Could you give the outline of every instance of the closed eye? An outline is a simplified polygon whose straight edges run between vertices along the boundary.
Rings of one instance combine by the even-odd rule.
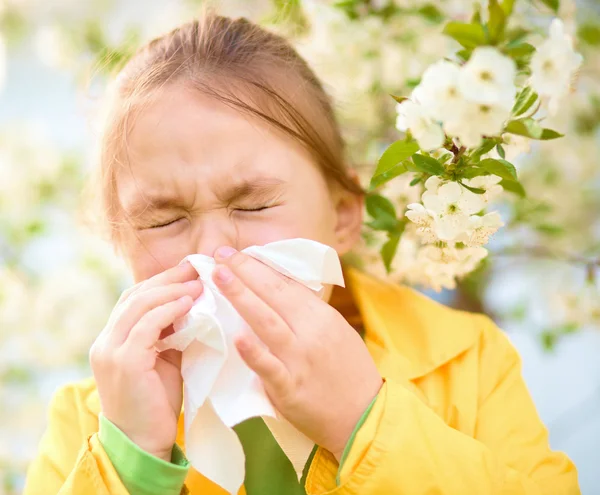
[[[179,221],[183,219],[183,217],[179,218],[172,220],[165,223],[153,225],[149,226],[148,229],[156,229],[166,227],[174,224]]]
[[[264,210],[270,208],[270,206],[260,206],[262,207],[250,208],[236,208],[237,211],[250,212],[256,212]]]

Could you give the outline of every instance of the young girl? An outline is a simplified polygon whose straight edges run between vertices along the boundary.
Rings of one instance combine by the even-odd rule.
[[[133,57],[117,78],[102,146],[100,186],[113,241],[129,264],[137,284],[124,292],[89,354],[94,377],[59,389],[51,404],[48,427],[28,474],[26,495],[174,494],[215,495],[225,493],[189,466],[183,442],[181,355],[173,350],[156,354],[154,342],[172,332],[172,322],[186,313],[204,289],[191,265],[178,263],[192,252],[216,257],[215,283],[249,325],[235,344],[244,360],[260,377],[270,398],[282,415],[317,444],[301,481],[259,417],[236,427],[246,453],[246,477],[242,493],[253,495],[278,494],[400,495],[579,494],[576,469],[565,455],[550,451],[547,434],[521,377],[519,357],[506,338],[487,317],[448,309],[407,288],[382,282],[347,267],[348,290],[334,291],[328,301],[239,251],[245,247],[288,238],[308,238],[333,246],[341,256],[358,241],[362,220],[362,194],[344,159],[343,145],[330,102],[312,71],[285,40],[242,19],[234,20],[209,14],[149,43]]]

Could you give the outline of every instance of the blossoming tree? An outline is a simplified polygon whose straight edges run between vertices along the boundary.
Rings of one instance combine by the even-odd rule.
[[[598,138],[600,129],[600,23],[594,16],[593,2],[580,2],[577,13],[569,0],[486,0],[480,6],[461,0],[264,0],[249,2],[226,0],[221,7],[227,15],[246,15],[290,36],[320,76],[333,97],[348,147],[349,160],[355,165],[367,191],[364,243],[347,262],[358,263],[374,274],[427,289],[454,290],[454,305],[493,313],[504,319],[526,319],[529,331],[540,331],[544,344],[551,346],[563,333],[600,325],[600,301],[597,276],[600,254]],[[32,457],[43,421],[41,400],[52,376],[73,377],[87,374],[87,350],[127,280],[108,249],[76,230],[81,193],[86,177],[84,150],[61,150],[36,123],[0,120],[0,367],[0,493],[18,493],[28,458]],[[201,0],[179,0],[141,13],[136,1],[65,1],[44,11],[35,0],[0,0],[0,89],[6,78],[5,55],[28,44],[42,63],[74,79],[83,91],[103,86],[106,74],[119,67],[139,44],[191,17]],[[67,239],[69,267],[59,271],[43,271],[35,263],[57,239]],[[497,289],[516,293],[516,301],[505,304]],[[70,302],[81,293],[89,295],[75,308]],[[529,315],[542,313],[546,319],[531,321]]]

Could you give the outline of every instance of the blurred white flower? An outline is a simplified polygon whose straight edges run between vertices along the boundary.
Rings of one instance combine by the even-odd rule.
[[[460,141],[461,145],[471,148],[475,148],[481,144],[483,136],[491,136],[498,135],[502,130],[506,121],[510,116],[510,109],[497,103],[496,105],[483,103],[465,102],[460,111],[451,120],[444,122],[444,129],[451,137],[457,137]]]
[[[482,246],[488,243],[490,236],[494,234],[504,224],[498,212],[492,212],[482,216],[474,215],[469,218],[468,235],[467,246],[472,247]]]
[[[4,87],[6,78],[6,74],[7,70],[6,67],[7,63],[6,46],[2,35],[0,32],[0,94]]]
[[[505,133],[502,136],[504,142],[503,147],[505,154],[505,159],[510,162],[511,162],[520,155],[529,153],[531,149],[531,139],[526,137],[513,134]],[[500,159],[501,157],[498,153],[495,147],[481,158],[487,158]]]
[[[405,211],[408,205],[420,201],[421,189],[418,185],[412,187],[410,184],[413,178],[412,174],[404,174],[386,183],[381,190],[381,194],[388,198],[394,204],[396,211],[400,214]]]
[[[443,145],[445,138],[444,133],[440,125],[432,119],[425,108],[420,103],[410,100],[406,100],[397,105],[396,109],[398,113],[396,124],[397,129],[401,131],[405,131],[409,130],[417,141],[421,149],[426,150],[430,150],[438,148]]]
[[[105,324],[115,302],[113,293],[107,289],[105,281],[89,270],[82,267],[72,266],[45,276],[37,290],[31,308],[34,318],[35,339],[30,343],[28,351],[43,366],[57,366],[66,364],[87,354],[90,346]]]
[[[588,282],[581,289],[558,293],[557,302],[562,313],[562,320],[566,325],[571,324],[580,327],[585,327],[589,326],[591,328],[600,325],[600,285]]]
[[[531,87],[541,96],[549,99],[549,110],[551,114],[557,113],[559,100],[569,91],[572,79],[583,61],[582,55],[574,51],[572,38],[565,33],[564,26],[560,19],[554,19],[550,25],[549,38],[542,43],[532,57],[530,65],[532,73],[530,80]]]
[[[481,196],[485,201],[487,203],[492,201],[503,192],[503,187],[499,183],[502,179],[501,177],[494,175],[489,175],[485,176],[479,176],[464,182],[471,187],[485,190],[485,193]]]
[[[58,25],[44,25],[37,30],[33,37],[33,43],[34,51],[42,62],[50,67],[57,68],[67,68],[72,64],[76,56],[76,52],[75,47],[70,44],[67,38],[64,28]]]
[[[415,89],[413,93],[417,99],[427,110],[434,119],[444,122],[451,119],[459,112],[464,103],[464,99],[459,89],[458,81],[460,69],[456,64],[445,60],[441,60],[429,66],[423,75],[421,82]]]
[[[509,110],[513,107],[516,90],[515,81],[516,69],[514,61],[501,53],[495,48],[484,46],[475,49],[469,60],[460,70],[458,77],[458,85],[462,94],[471,101],[488,105],[500,106]]]
[[[488,255],[486,248],[478,247],[457,249],[453,247],[439,247],[431,245],[420,247],[416,260],[421,272],[421,277],[420,284],[431,287],[438,292],[444,288],[452,290],[456,287],[456,280],[461,278],[475,269],[482,259]]]

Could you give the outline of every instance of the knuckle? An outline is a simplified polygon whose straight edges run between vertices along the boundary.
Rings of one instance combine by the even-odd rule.
[[[239,279],[235,278],[229,285],[226,289],[228,294],[236,298],[240,298],[245,295],[245,291],[246,289],[243,283]]]
[[[283,292],[288,289],[291,280],[286,277],[281,276],[277,276],[276,280],[273,283],[273,290],[277,292]]]
[[[126,301],[129,297],[140,289],[144,282],[140,282],[124,290],[121,294],[118,301],[120,303]]]
[[[235,252],[229,259],[229,265],[234,268],[240,268],[244,266],[248,262],[249,256],[245,254],[240,252]]]
[[[279,326],[280,328],[281,323],[279,319],[274,313],[270,312],[266,313],[261,319],[261,324],[264,328],[273,330],[278,328]]]

